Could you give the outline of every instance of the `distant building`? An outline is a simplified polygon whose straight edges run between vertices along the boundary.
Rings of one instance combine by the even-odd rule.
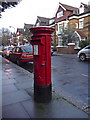
[[[29,31],[29,29],[34,27],[34,24],[28,24],[24,23],[24,29],[28,29]]]
[[[24,35],[24,29],[22,28],[17,28],[17,30],[16,35],[14,39],[14,43],[16,43],[16,45],[20,46],[18,45],[24,45],[25,44]]]
[[[0,47],[2,44],[2,30],[0,28]]]
[[[48,18],[37,16],[37,20],[36,21],[35,26],[49,26],[49,22],[50,18]]]
[[[0,29],[0,37],[2,37],[2,29]]]
[[[30,32],[30,28],[32,28],[36,25],[32,24],[28,24],[24,23],[24,37],[26,40],[26,41],[30,43],[30,41],[32,33]]]

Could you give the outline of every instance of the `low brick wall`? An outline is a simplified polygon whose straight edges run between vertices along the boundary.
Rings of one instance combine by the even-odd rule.
[[[57,52],[62,53],[73,54],[77,54],[79,50],[78,49],[74,49],[75,45],[71,45],[67,46],[57,46]]]

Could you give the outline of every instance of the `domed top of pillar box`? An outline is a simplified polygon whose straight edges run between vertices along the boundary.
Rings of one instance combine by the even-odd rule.
[[[46,26],[42,26],[38,27],[30,28],[30,32],[33,33],[34,36],[47,35],[51,35],[54,31],[55,30],[51,27],[46,27],[48,26],[44,27]]]

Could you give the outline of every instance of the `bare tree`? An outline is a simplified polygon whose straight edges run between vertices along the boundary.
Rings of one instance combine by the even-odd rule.
[[[9,40],[11,35],[9,29],[5,28],[2,28],[2,45],[4,46],[9,45]]]

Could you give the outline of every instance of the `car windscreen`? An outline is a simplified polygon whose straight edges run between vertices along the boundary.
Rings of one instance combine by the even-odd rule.
[[[12,50],[12,47],[9,47],[8,50]]]
[[[32,46],[23,46],[21,47],[22,51],[23,52],[33,52],[33,50]]]
[[[3,48],[3,46],[0,46],[0,50],[4,49]]]
[[[89,45],[84,48],[86,49],[90,49],[90,45]]]

